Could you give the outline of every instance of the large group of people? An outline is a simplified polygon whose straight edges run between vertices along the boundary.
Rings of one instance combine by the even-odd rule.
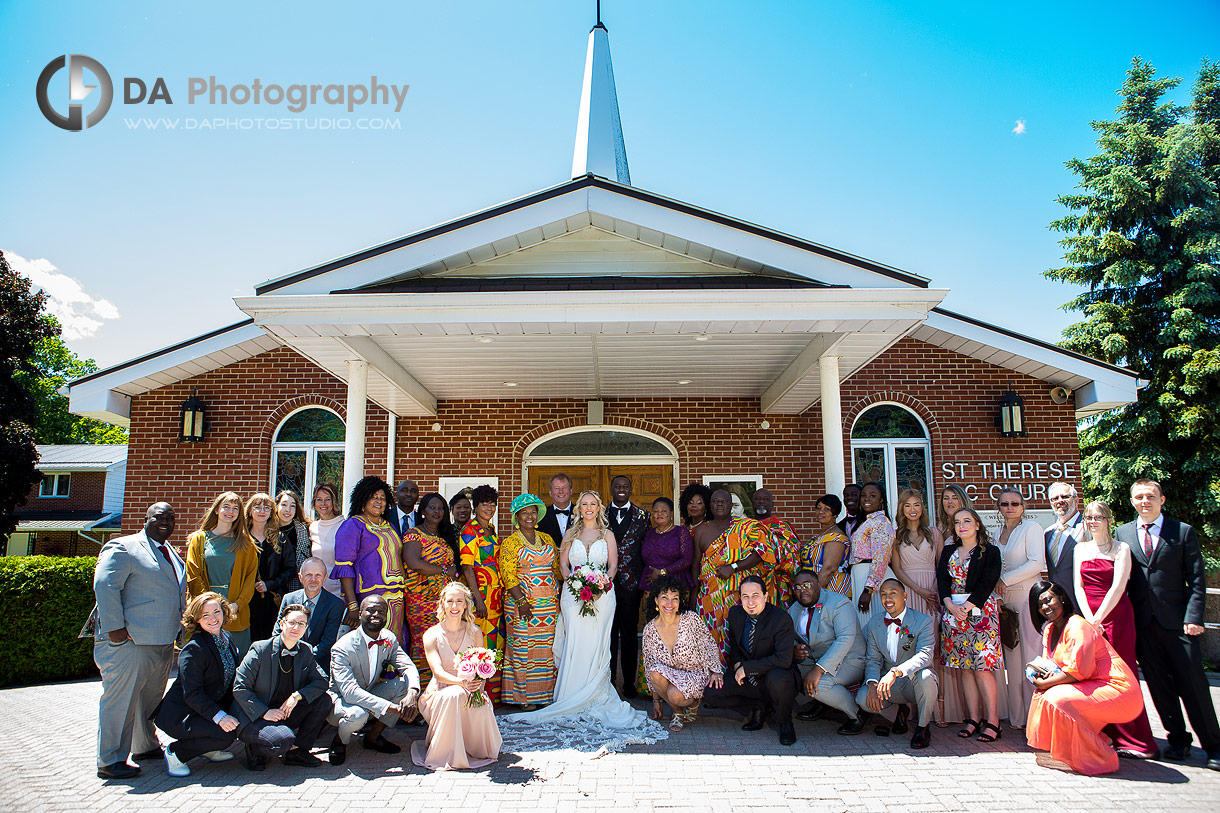
[[[1108,506],[1092,501],[1080,512],[1074,486],[1055,482],[1047,491],[1057,522],[1044,530],[1028,517],[1021,492],[1000,490],[994,536],[964,490],[949,485],[931,506],[919,491],[903,490],[891,508],[879,483],[854,484],[811,505],[812,536],[803,544],[766,489],[755,491],[752,517],[734,518],[731,494],[691,483],[676,505],[666,497],[635,506],[630,477],[614,477],[609,505],[593,490],[574,497],[571,478],[559,473],[549,481],[549,501],[520,493],[508,504],[512,533],[501,539],[495,520],[502,503],[496,488],[485,484],[452,497],[367,476],[351,487],[346,518],[337,487],[319,483],[308,507],[293,493],[217,496],[188,540],[184,559],[168,544],[176,518],[165,502],[149,507],[143,531],[107,542],[96,569],[95,658],[103,680],[98,739],[98,776],[133,777],[150,757],[163,759],[171,776],[188,776],[193,758],[227,762],[240,739],[247,768],[262,771],[272,757],[294,767],[323,764],[313,750],[329,724],[328,762],[342,765],[355,736],[365,749],[394,755],[402,750],[385,732],[400,721],[426,726],[409,751],[414,764],[435,770],[481,767],[496,761],[503,747],[613,748],[656,741],[697,722],[700,707],[738,710],[748,732],[774,723],[782,746],[797,741],[795,722],[833,717],[839,735],[905,736],[915,750],[929,746],[934,729],[957,724],[956,736],[989,744],[1010,730],[1082,774],[1112,773],[1123,758],[1185,760],[1192,745],[1187,716],[1212,769],[1220,770],[1220,732],[1201,663],[1204,564],[1193,528],[1164,515],[1160,484],[1140,479],[1130,489],[1138,520],[1116,529]],[[1153,738],[1137,675],[1139,667],[1169,738],[1163,751]],[[470,674],[458,661],[479,648],[503,658],[495,674]],[[630,704],[641,692],[650,696],[651,710]],[[177,675],[166,691],[178,642]],[[171,741],[162,749],[155,727]]]

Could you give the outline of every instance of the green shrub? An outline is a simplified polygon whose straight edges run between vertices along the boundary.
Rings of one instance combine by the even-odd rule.
[[[92,639],[78,639],[77,635],[90,614],[94,601],[92,582],[96,561],[95,557],[74,557],[27,556],[0,558],[0,687],[75,679],[98,674],[92,659]]]

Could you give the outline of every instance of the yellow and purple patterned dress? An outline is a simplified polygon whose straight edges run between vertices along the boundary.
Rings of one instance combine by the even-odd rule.
[[[358,515],[344,521],[337,531],[335,539],[335,566],[329,575],[336,580],[346,577],[354,578],[358,603],[369,595],[376,594],[385,597],[390,609],[386,627],[400,639],[403,634],[405,618],[404,605],[404,575],[401,559],[401,541],[399,535],[389,523],[382,520],[380,524],[371,525]]]
[[[768,529],[756,520],[743,518],[732,522],[726,531],[708,547],[701,561],[698,606],[699,612],[717,645],[723,661],[726,649],[727,616],[729,609],[739,603],[739,590],[741,582],[747,575],[760,575],[766,580],[776,562],[775,551]],[[756,552],[763,561],[753,568],[736,570],[726,579],[719,578],[716,573],[718,567],[743,560]]]
[[[426,658],[423,642],[424,633],[437,622],[437,609],[442,589],[449,581],[448,570],[454,566],[454,552],[450,545],[439,536],[430,536],[418,527],[408,530],[403,536],[404,547],[408,539],[418,539],[421,551],[421,557],[425,562],[443,568],[447,572],[429,575],[405,568],[406,617],[410,635],[410,656],[419,671],[421,686],[426,686],[432,674]]]
[[[472,568],[476,577],[478,589],[486,608],[486,618],[476,618],[475,622],[484,635],[483,647],[503,651],[504,643],[501,621],[503,604],[501,583],[498,566],[498,541],[493,529],[483,526],[476,518],[472,518],[462,530],[459,557],[459,566]],[[487,681],[485,688],[494,703],[499,704],[501,697],[501,673],[497,672],[495,676]]]
[[[516,705],[551,703],[556,678],[553,647],[559,611],[560,579],[556,546],[550,535],[535,530],[535,539],[530,543],[519,530],[503,541],[499,556],[500,574],[503,586],[505,623],[507,640],[502,681],[505,700]],[[510,591],[520,585],[532,606],[532,618],[526,621],[518,616],[516,601]]]
[[[844,545],[843,557],[832,577],[827,589],[851,598],[851,585],[849,577],[850,545],[848,537],[836,526],[832,525],[829,529],[816,538],[812,538],[802,549],[800,556],[800,567],[819,573],[825,565],[825,546],[831,542],[838,542]]]

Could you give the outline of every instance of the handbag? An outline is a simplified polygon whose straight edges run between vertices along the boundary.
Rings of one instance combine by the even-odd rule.
[[[1001,606],[999,613],[1000,637],[1003,646],[1009,649],[1014,649],[1020,646],[1020,621],[1018,613],[1014,610],[1006,606]]]

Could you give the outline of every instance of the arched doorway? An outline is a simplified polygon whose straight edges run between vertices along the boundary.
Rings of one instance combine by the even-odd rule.
[[[926,426],[915,413],[903,406],[893,403],[878,403],[867,408],[857,417],[851,432],[851,446],[854,480],[858,482],[876,481],[884,486],[890,511],[894,513],[899,492],[908,487],[914,488],[922,493],[927,507],[932,490],[930,437]]]
[[[634,428],[602,425],[595,427],[586,426],[556,431],[532,442],[523,454],[523,480],[530,492],[547,499],[550,477],[561,471],[572,478],[574,495],[586,490],[595,490],[609,503],[610,480],[617,475],[627,476],[633,483],[632,503],[647,508],[656,497],[663,496],[676,500],[675,485],[678,481],[679,467],[677,451],[670,443],[656,435]]]
[[[299,494],[307,508],[316,484],[328,481],[334,483],[343,495],[343,481],[345,426],[341,418],[331,410],[318,406],[307,406],[290,413],[280,424],[273,435],[271,469],[271,495],[288,488]]]

